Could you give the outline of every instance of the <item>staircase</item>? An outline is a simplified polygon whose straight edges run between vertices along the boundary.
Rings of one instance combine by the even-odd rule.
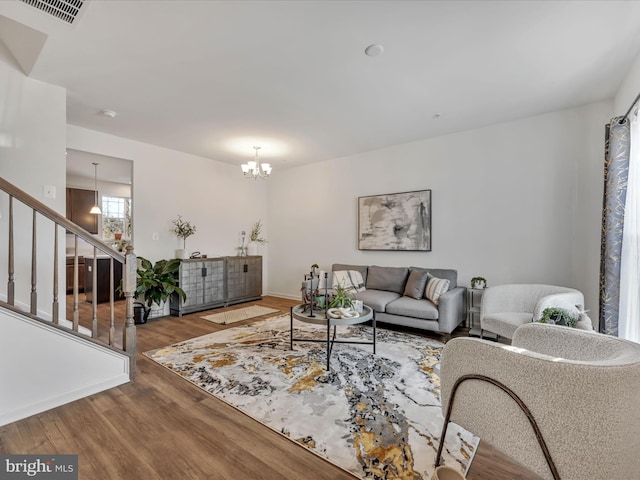
[[[8,423],[132,380],[135,376],[136,330],[133,318],[133,296],[136,285],[136,257],[130,245],[123,255],[0,176],[0,203],[2,207],[0,222],[0,279],[7,278],[6,289],[0,281],[0,377],[5,388],[0,396],[0,425]],[[98,289],[97,258],[108,259],[110,272],[108,318],[98,322],[97,295],[92,295],[91,318],[81,319],[79,314],[78,249],[79,238],[93,247],[93,289]],[[71,234],[75,245],[74,253],[73,312],[65,312],[66,237]],[[125,298],[124,318],[116,318],[116,312],[123,310],[114,306],[114,267],[117,261],[122,265],[122,288]],[[62,285],[62,306],[59,297],[59,285]],[[116,338],[116,331],[122,330],[122,338]],[[60,250],[60,237],[64,246]],[[108,311],[101,305],[101,312]]]

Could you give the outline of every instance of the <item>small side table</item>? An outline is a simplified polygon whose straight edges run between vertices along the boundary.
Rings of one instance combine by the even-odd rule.
[[[480,318],[479,320],[482,297],[485,289],[467,288],[467,325],[469,328],[469,336],[480,336],[481,329],[480,328]]]

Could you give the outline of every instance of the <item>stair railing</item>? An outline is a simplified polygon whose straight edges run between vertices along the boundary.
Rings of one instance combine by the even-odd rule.
[[[0,189],[8,194],[8,198],[7,285],[6,303],[0,299],[0,305],[13,311],[107,347],[114,350],[124,352],[129,358],[129,375],[132,380],[135,375],[136,341],[136,328],[134,323],[133,298],[136,286],[137,259],[132,246],[128,244],[125,255],[118,252],[77,225],[0,176]],[[39,312],[37,276],[38,272],[37,229],[37,221],[38,215],[51,221],[54,225],[52,243],[53,273],[53,286],[51,294],[51,308],[42,310],[52,319],[47,321]],[[74,236],[73,287],[73,315],[72,326],[68,328],[60,324],[59,310],[59,235],[61,229]],[[16,279],[15,263],[14,226],[14,204],[15,200],[30,208],[32,212],[31,259],[30,279]],[[92,289],[93,287],[92,304],[91,336],[81,333],[79,314],[79,275],[78,238],[93,246]],[[99,254],[109,258],[109,326],[106,340],[100,340],[97,310],[98,297],[96,293],[98,288],[97,263]],[[122,334],[122,341],[119,346],[115,336],[114,262],[122,263],[122,288],[125,298],[125,316]],[[28,312],[16,306],[15,289],[16,281],[30,282],[29,308]]]

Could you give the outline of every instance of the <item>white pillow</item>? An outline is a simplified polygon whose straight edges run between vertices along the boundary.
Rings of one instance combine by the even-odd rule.
[[[441,279],[433,276],[429,274],[425,291],[425,297],[436,305],[438,305],[440,296],[448,291],[449,287],[450,281],[446,279]]]
[[[333,285],[334,287],[338,285],[342,286],[349,293],[355,293],[364,291],[365,289],[364,281],[361,272],[354,270],[345,270],[341,271],[333,271]]]

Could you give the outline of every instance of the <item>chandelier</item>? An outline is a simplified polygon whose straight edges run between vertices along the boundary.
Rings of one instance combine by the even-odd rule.
[[[260,163],[259,158],[258,152],[261,147],[259,146],[254,146],[255,153],[254,160],[250,161],[246,164],[241,164],[242,172],[246,178],[251,178],[256,179],[259,177],[263,179],[267,179],[272,171],[271,167],[269,163]]]

